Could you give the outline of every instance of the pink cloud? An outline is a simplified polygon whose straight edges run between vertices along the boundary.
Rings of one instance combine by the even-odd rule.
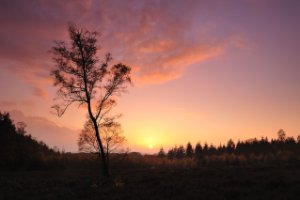
[[[34,95],[45,100],[49,99],[48,98],[48,92],[43,89],[42,89],[38,87],[34,87],[33,90],[33,95]]]
[[[29,100],[22,100],[21,103],[21,105],[28,107],[34,107],[37,105],[33,102],[35,101]]]
[[[209,47],[203,46],[198,46],[194,47],[190,46],[185,47],[181,47],[180,48],[178,44],[177,52],[172,52],[172,54],[168,54],[168,52],[162,52],[166,55],[160,57],[158,56],[155,58],[153,63],[146,65],[142,68],[142,71],[138,71],[139,75],[136,79],[138,82],[145,83],[159,83],[175,79],[181,77],[184,72],[186,68],[192,65],[214,57],[219,55],[224,52],[224,48],[222,45]]]
[[[29,107],[34,107],[35,105],[34,101],[30,100],[26,99],[28,100],[23,100],[19,101],[15,100],[4,100],[0,101],[0,110],[4,111],[9,110],[16,109],[20,107],[20,106]]]
[[[193,7],[186,3],[174,1],[171,3],[166,1],[158,3],[144,1],[137,6],[133,3],[125,3],[119,6],[114,6],[112,2],[98,10],[104,15],[103,26],[112,27],[108,32],[104,30],[103,36],[104,47],[111,47],[113,55],[115,55],[117,61],[123,61],[133,66],[135,74],[134,79],[136,82],[145,84],[150,83],[161,83],[181,77],[187,67],[192,65],[217,56],[224,52],[225,46],[226,38],[214,37],[208,30],[211,28],[195,27],[193,23],[195,12],[201,10],[201,3],[193,1]],[[121,13],[123,9],[128,11],[120,16],[114,13]],[[110,37],[115,40],[104,40]],[[181,16],[177,13],[185,13]],[[202,32],[198,30],[207,30]]]
[[[53,64],[49,51],[53,45],[54,40],[68,40],[67,26],[68,22],[74,22],[87,28],[101,33],[100,43],[103,49],[102,54],[109,50],[117,62],[122,61],[136,67],[134,76],[138,83],[160,83],[181,77],[187,67],[205,60],[213,58],[223,52],[227,36],[221,37],[213,36],[206,24],[199,27],[194,25],[195,14],[207,8],[202,7],[201,1],[193,1],[189,3],[180,1],[108,1],[83,1],[77,0],[67,4],[59,0],[45,1],[40,0],[35,2],[13,1],[4,2],[0,9],[0,25],[4,28],[0,35],[0,61],[14,73],[23,79],[34,88],[32,95],[47,98],[45,87],[52,85],[52,81],[49,72]],[[199,34],[199,30],[207,30]]]
[[[0,108],[3,109],[12,108],[16,106],[17,105],[16,102],[12,101],[2,100],[4,101],[0,101]]]

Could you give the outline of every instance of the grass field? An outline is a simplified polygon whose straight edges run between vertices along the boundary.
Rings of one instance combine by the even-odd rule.
[[[295,164],[267,165],[220,165],[192,166],[176,164],[171,165],[161,164],[152,165],[147,162],[142,163],[143,157],[138,163],[127,160],[112,163],[112,179],[106,179],[101,176],[100,166],[98,161],[91,159],[84,159],[76,157],[66,161],[66,159],[59,161],[64,163],[55,167],[40,170],[18,171],[4,171],[0,172],[0,198],[3,199],[299,199],[300,195],[300,167]]]

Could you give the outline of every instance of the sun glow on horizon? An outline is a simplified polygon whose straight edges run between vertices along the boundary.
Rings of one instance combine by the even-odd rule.
[[[149,150],[154,150],[156,147],[161,145],[165,143],[165,138],[164,140],[163,135],[165,135],[165,131],[158,127],[160,127],[153,124],[149,125],[143,124],[137,129],[139,130],[137,136],[138,134],[138,136],[134,142],[135,143],[144,148],[146,148]]]
[[[137,151],[144,153],[153,153],[159,150],[158,147],[162,146],[163,145],[164,147],[167,140],[166,137],[167,131],[161,124],[154,120],[148,119],[146,120],[142,119],[141,122],[137,122],[133,124],[125,123],[124,121],[124,135],[127,139],[131,148]]]

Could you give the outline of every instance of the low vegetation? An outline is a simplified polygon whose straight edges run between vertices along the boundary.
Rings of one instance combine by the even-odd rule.
[[[139,153],[112,153],[110,163],[112,175],[109,179],[101,174],[101,162],[97,153],[66,153],[55,151],[42,142],[38,142],[26,132],[24,124],[14,124],[7,113],[0,113],[0,135],[1,149],[0,156],[1,161],[0,168],[0,199],[298,199],[300,192],[300,158],[299,153],[300,141],[285,136],[281,130],[278,139],[269,140],[265,137],[259,140],[255,139],[236,143],[230,140],[227,145],[218,147],[196,144],[195,148],[189,143],[185,148],[181,146],[172,148],[166,152],[162,149],[157,155],[143,155]]]

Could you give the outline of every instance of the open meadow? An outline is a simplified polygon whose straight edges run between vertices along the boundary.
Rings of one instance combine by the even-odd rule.
[[[100,163],[95,155],[71,154],[64,154],[50,160],[38,169],[11,171],[1,171],[0,176],[0,198],[3,199],[298,199],[300,195],[300,163],[295,163],[258,164],[236,164],[214,163],[198,165],[195,160],[186,158],[179,160],[170,160],[166,158],[159,158],[152,156],[128,155],[120,155],[113,158],[111,165],[112,178],[108,179],[101,175]]]

